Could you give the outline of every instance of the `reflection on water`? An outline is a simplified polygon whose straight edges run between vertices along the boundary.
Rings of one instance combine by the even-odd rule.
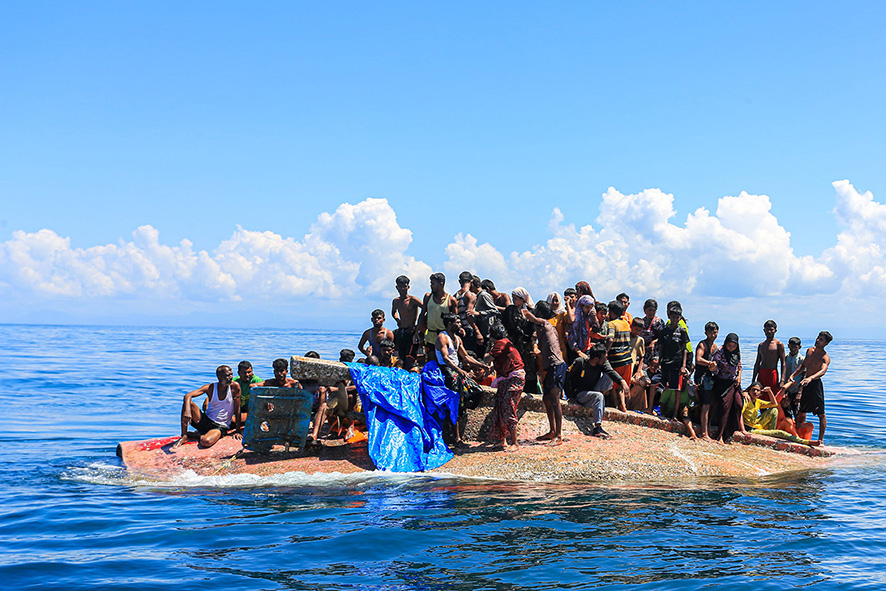
[[[116,442],[176,432],[181,395],[212,378],[215,365],[252,359],[258,375],[269,375],[273,358],[314,349],[329,359],[345,346],[353,349],[359,335],[290,331],[263,332],[174,329],[70,327],[0,327],[0,362],[15,379],[1,393],[8,416],[0,437],[7,452],[0,462],[5,487],[0,492],[0,573],[12,588],[176,588],[209,584],[244,589],[391,589],[716,588],[882,588],[886,513],[883,408],[875,376],[886,360],[883,342],[836,342],[829,347],[834,362],[825,380],[829,443],[876,451],[824,469],[754,479],[688,480],[679,487],[628,483],[515,483],[419,476],[328,476],[282,475],[271,479],[201,478],[191,475],[164,486],[133,480],[113,458]],[[757,339],[744,338],[743,356],[750,369]]]
[[[258,507],[272,512],[252,516],[256,544],[239,546],[231,557],[239,566],[222,565],[201,551],[190,553],[196,568],[260,578],[293,587],[410,586],[465,589],[509,586],[541,588],[594,586],[604,584],[656,584],[656,588],[679,581],[708,582],[771,580],[774,573],[785,573],[780,584],[809,584],[832,577],[810,542],[823,535],[822,526],[829,519],[821,496],[831,477],[824,472],[756,486],[711,483],[704,487],[607,487],[576,484],[558,485],[416,482],[406,486],[371,486],[358,492],[325,494],[315,503],[303,502],[318,492],[311,489],[265,492],[248,502],[238,495],[212,498],[211,502],[227,508]],[[281,554],[287,556],[286,565],[274,564]],[[355,496],[361,497],[354,511]]]

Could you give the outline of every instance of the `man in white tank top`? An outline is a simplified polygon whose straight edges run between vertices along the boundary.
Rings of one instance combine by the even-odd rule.
[[[198,432],[200,445],[207,448],[216,444],[234,425],[232,437],[238,440],[242,438],[240,432],[240,385],[233,381],[233,371],[229,366],[223,365],[215,370],[219,382],[207,384],[185,395],[181,416],[181,437],[172,447],[177,448],[189,439],[188,426],[192,425]],[[191,399],[206,394],[208,403],[205,413],[200,411],[200,407]]]

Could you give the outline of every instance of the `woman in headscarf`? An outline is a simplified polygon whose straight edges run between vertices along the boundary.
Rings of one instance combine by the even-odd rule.
[[[590,297],[595,300],[595,297],[590,286],[588,282],[584,281],[580,281],[576,283],[575,287],[578,298],[585,295],[591,296]]]
[[[736,431],[746,433],[742,418],[743,399],[741,385],[741,375],[742,369],[738,335],[730,332],[726,337],[723,346],[710,358],[714,365],[710,369],[714,376],[713,395],[719,397],[721,413],[718,442],[722,443],[731,438]]]
[[[518,351],[524,364],[525,374],[524,392],[539,393],[537,374],[537,362],[533,354],[533,338],[535,334],[534,326],[524,315],[524,310],[528,310],[528,307],[532,305],[532,300],[525,288],[519,287],[511,292],[513,303],[506,308],[502,316],[502,320],[509,340]]]
[[[574,321],[569,336],[569,347],[579,356],[583,358],[587,357],[587,352],[593,344],[591,335],[596,322],[595,302],[592,296],[588,295],[582,295],[577,302],[574,313]]]
[[[526,289],[522,287],[518,287],[513,290],[511,295],[514,302],[516,305],[518,298],[522,303],[522,308],[526,309],[530,308],[534,306],[534,304]]]
[[[556,315],[566,311],[565,310],[562,304],[561,297],[558,292],[550,292],[546,299],[547,303],[551,305],[552,313]]]

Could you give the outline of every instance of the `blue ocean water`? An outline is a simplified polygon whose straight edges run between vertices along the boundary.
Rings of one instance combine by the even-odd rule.
[[[4,369],[0,509],[0,579],[11,589],[180,589],[184,588],[287,589],[739,589],[881,589],[886,587],[886,433],[880,375],[886,361],[886,342],[837,340],[828,348],[834,361],[825,380],[828,420],[826,443],[858,451],[848,462],[829,468],[755,480],[691,480],[678,485],[571,483],[512,483],[415,475],[308,476],[294,473],[264,479],[250,476],[200,477],[188,473],[169,484],[130,479],[114,455],[117,442],[177,433],[181,397],[186,391],[211,380],[217,364],[252,359],[260,376],[269,376],[272,359],[313,349],[328,359],[344,347],[354,348],[359,334],[289,330],[259,331],[175,328],[69,327],[0,325],[0,363]],[[743,338],[743,358],[752,365],[754,338]]]

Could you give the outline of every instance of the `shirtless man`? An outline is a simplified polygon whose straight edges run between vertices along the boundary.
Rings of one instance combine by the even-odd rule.
[[[459,282],[460,288],[454,296],[457,303],[457,312],[459,316],[462,329],[464,333],[464,343],[466,350],[475,354],[477,349],[478,341],[477,342],[478,332],[474,320],[473,315],[476,299],[476,293],[471,289],[474,275],[468,271],[463,271],[459,276]],[[479,336],[480,342],[484,341],[482,336]]]
[[[486,279],[481,282],[482,288],[488,292],[492,297],[495,304],[498,308],[500,312],[504,312],[505,308],[511,304],[510,296],[506,293],[496,291],[496,287],[492,280]]]
[[[826,426],[824,395],[821,379],[826,373],[830,363],[830,358],[824,348],[834,339],[828,331],[821,331],[815,341],[815,345],[807,350],[806,356],[800,367],[792,373],[788,381],[793,383],[797,376],[805,372],[805,377],[799,383],[802,389],[801,401],[796,423],[801,424],[805,422],[807,412],[811,412],[819,417],[819,432],[818,445],[822,444]]]
[[[372,328],[366,330],[361,337],[358,346],[359,351],[367,356],[372,355],[378,357],[380,354],[380,342],[383,340],[394,340],[394,334],[391,330],[384,327],[385,315],[381,309],[374,309],[371,314]]]
[[[287,359],[277,358],[272,365],[275,378],[265,380],[252,384],[252,386],[287,388],[298,388],[299,384],[297,380],[287,375],[288,369],[288,364]]]
[[[767,320],[763,326],[765,340],[758,345],[757,354],[753,371],[752,382],[759,381],[762,388],[769,387],[773,392],[777,392],[780,386],[787,378],[785,371],[785,349],[784,344],[775,338],[777,327],[775,320]],[[781,372],[777,371],[779,363],[781,363]]]
[[[441,273],[433,273],[429,278],[431,291],[424,296],[422,304],[422,311],[418,321],[419,334],[424,335],[425,347],[428,351],[429,358],[435,346],[438,334],[446,329],[442,318],[445,313],[457,314],[457,302],[452,296],[445,292],[445,275]]]
[[[421,342],[416,327],[419,313],[422,307],[422,301],[408,293],[410,285],[410,279],[404,275],[400,275],[395,281],[398,297],[392,300],[392,317],[397,323],[398,328],[394,331],[394,340],[399,358],[407,370],[415,364],[416,357],[414,353],[415,345]]]
[[[402,364],[401,360],[394,356],[394,342],[390,340],[386,339],[381,341],[380,346],[380,350],[381,354],[378,358],[380,367],[391,367],[402,368]]]
[[[565,381],[568,369],[563,357],[556,329],[550,320],[554,315],[550,304],[544,300],[537,303],[534,315],[524,309],[523,316],[536,325],[536,330],[542,364],[545,374],[543,382],[543,402],[549,422],[549,432],[535,438],[540,441],[549,441],[552,446],[562,445],[562,411],[560,399],[565,386]]]
[[[185,394],[181,415],[181,437],[171,448],[176,449],[189,439],[188,426],[192,425],[198,432],[200,445],[206,448],[211,447],[227,434],[233,424],[232,437],[236,440],[241,440],[240,427],[240,386],[233,381],[233,371],[228,365],[221,365],[216,370],[218,382],[204,385],[197,389]],[[197,404],[192,399],[206,394],[208,402],[206,413],[202,412]]]

